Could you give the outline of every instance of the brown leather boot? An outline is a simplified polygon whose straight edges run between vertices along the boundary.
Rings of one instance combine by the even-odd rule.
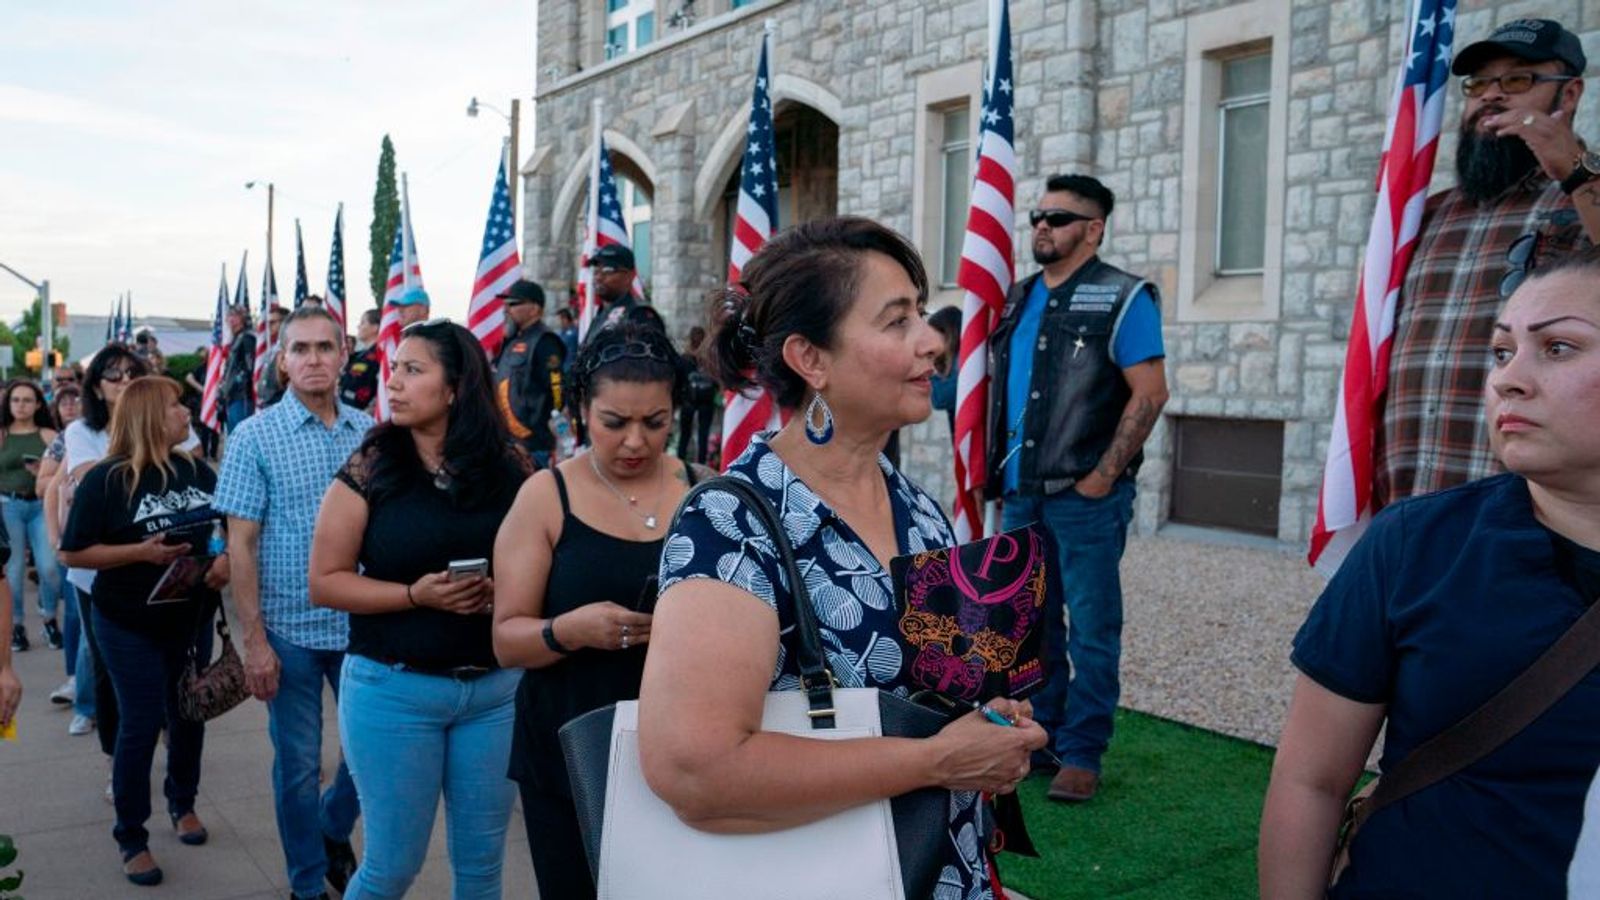
[[[1098,790],[1100,777],[1098,773],[1080,767],[1066,766],[1059,770],[1052,780],[1046,795],[1053,800],[1068,802],[1082,802],[1092,799]]]

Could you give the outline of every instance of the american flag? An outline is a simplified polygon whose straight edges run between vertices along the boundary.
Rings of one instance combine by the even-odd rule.
[[[778,228],[778,193],[768,58],[771,36],[769,31],[763,38],[752,98],[745,149],[741,162],[741,178],[730,250],[728,284],[738,290],[743,267]],[[752,388],[742,393],[726,392],[722,434],[722,462],[725,469],[741,455],[757,432],[781,426],[779,411],[770,394],[761,388]]]
[[[327,294],[325,300],[325,308],[339,324],[340,333],[346,333],[346,317],[344,257],[342,235],[342,202],[338,208],[334,225],[327,280]]]
[[[224,262],[220,279],[210,344],[207,353],[200,412],[201,421],[207,427],[217,431],[221,426],[218,405],[220,389],[232,335],[227,325],[228,295]]]
[[[231,305],[247,312],[248,313],[250,302],[246,272],[248,256],[247,250],[242,254],[241,263],[236,281],[236,285],[233,300]]]
[[[294,308],[298,309],[305,301],[309,295],[309,290],[304,249],[300,222],[298,217],[295,221],[297,255],[296,272],[296,280],[294,292]]]
[[[504,302],[499,296],[519,278],[520,270],[508,185],[506,156],[502,154],[496,176],[468,313],[468,326],[492,359],[498,351],[504,336]]]
[[[423,284],[409,212],[408,182],[402,173],[401,215],[392,249],[378,339],[380,371],[377,403],[374,408],[378,421],[386,421],[389,417],[387,386],[390,375],[390,362],[400,342],[401,331],[397,301],[411,291],[422,288]]]
[[[1310,563],[1329,576],[1336,571],[1370,519],[1375,463],[1374,431],[1388,377],[1389,359],[1399,291],[1416,244],[1427,191],[1433,171],[1445,105],[1456,17],[1454,0],[1413,0],[1408,20],[1407,43],[1395,86],[1377,182],[1377,200],[1356,296],[1339,399],[1334,416],[1318,510],[1308,556]]]
[[[264,275],[259,319],[256,325],[256,339],[252,372],[252,385],[259,383],[265,371],[266,357],[272,337],[270,329],[270,308],[278,303],[278,298],[271,256],[271,248],[269,245]],[[256,403],[259,410],[262,399],[257,393]]]
[[[597,313],[599,301],[594,295],[593,277],[589,265],[590,257],[602,247],[617,244],[631,249],[609,153],[601,129],[601,119],[597,104],[594,125],[595,152],[591,164],[590,190],[586,210],[585,240],[580,257],[580,269],[578,275],[578,337],[580,344],[584,341]],[[642,283],[636,275],[630,293],[642,300],[644,295]]]
[[[132,298],[131,290],[124,295],[124,304],[119,316],[118,339],[121,343],[131,345],[134,335]]]
[[[989,390],[987,343],[1014,279],[1013,225],[1015,217],[1014,89],[1007,0],[990,0],[991,47],[982,108],[977,165],[957,281],[964,292],[957,379],[954,470],[957,493],[954,503],[956,539],[967,542],[983,534],[983,520],[972,492],[984,484],[988,468],[986,443]]]

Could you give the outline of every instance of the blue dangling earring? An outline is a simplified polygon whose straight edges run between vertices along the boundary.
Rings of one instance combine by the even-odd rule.
[[[821,446],[829,442],[834,434],[834,419],[830,407],[820,393],[815,393],[811,402],[806,408],[804,416],[805,433],[809,441],[815,445]],[[821,418],[820,424],[816,421],[819,410]]]

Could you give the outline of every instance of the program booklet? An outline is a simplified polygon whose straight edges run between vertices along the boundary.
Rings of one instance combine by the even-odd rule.
[[[1055,555],[1047,532],[1035,524],[969,543],[895,558],[891,562],[891,574],[904,611],[900,621],[901,636],[912,655],[910,674],[915,689],[929,689],[959,700],[979,703],[998,697],[1020,699],[1042,688],[1046,676],[1040,654],[1047,597],[1060,590]]]
[[[206,574],[218,555],[203,552],[179,557],[171,562],[158,580],[147,599],[147,605],[158,605],[187,602],[202,584]]]

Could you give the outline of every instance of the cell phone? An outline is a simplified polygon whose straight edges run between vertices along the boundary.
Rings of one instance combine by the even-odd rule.
[[[633,607],[636,612],[653,615],[655,606],[659,593],[659,580],[657,575],[649,575]]]
[[[39,463],[41,459],[40,455],[26,454],[22,456],[22,460],[25,465],[34,465]]]
[[[487,575],[488,567],[488,560],[483,558],[451,561],[448,565],[447,576],[449,581],[458,581],[476,577],[483,577]]]

